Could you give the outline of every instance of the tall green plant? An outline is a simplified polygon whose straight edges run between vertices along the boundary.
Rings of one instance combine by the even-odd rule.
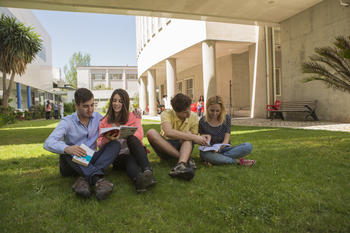
[[[308,77],[303,80],[304,82],[308,82],[316,80],[322,81],[329,87],[350,93],[350,37],[338,36],[335,41],[333,47],[327,46],[328,47],[315,48],[316,55],[310,56],[310,61],[302,63],[302,68],[304,73],[314,74],[314,76]]]
[[[89,54],[84,54],[80,52],[73,54],[69,61],[69,68],[66,64],[64,67],[64,72],[66,81],[74,88],[77,88],[77,67],[80,66],[90,66],[90,61],[91,59]]]
[[[31,63],[35,57],[37,53],[41,50],[42,46],[42,41],[39,35],[34,31],[32,27],[26,26],[22,23],[18,22],[16,18],[10,17],[3,14],[0,19],[0,70],[3,75],[3,101],[2,103],[3,107],[7,108],[11,91],[13,87],[14,83],[14,78],[16,74],[21,75],[25,72],[27,64]],[[6,85],[6,79],[7,74],[10,74],[10,80],[8,85]]]

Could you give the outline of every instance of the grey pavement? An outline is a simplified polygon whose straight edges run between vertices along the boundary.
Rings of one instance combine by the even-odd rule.
[[[296,128],[303,129],[320,130],[339,131],[346,132],[350,132],[350,123],[341,123],[321,121],[291,121],[276,119],[273,120],[267,119],[254,118],[254,119],[247,117],[243,117],[241,118],[235,118],[231,119],[231,124],[233,125],[252,126],[273,127]]]

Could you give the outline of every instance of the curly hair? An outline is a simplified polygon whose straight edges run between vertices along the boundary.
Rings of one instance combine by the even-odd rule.
[[[191,106],[191,102],[192,102],[191,98],[186,95],[185,95],[181,93],[177,93],[171,100],[171,105],[175,112],[180,112],[184,111]]]

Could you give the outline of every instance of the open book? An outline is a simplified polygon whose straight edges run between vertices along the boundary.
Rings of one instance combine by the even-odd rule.
[[[219,152],[221,148],[227,146],[232,146],[229,144],[214,144],[211,146],[199,146],[199,150],[204,152],[207,151]]]
[[[127,136],[133,135],[136,131],[138,127],[129,126],[121,125],[122,126],[117,126],[106,128],[101,128],[100,134],[103,134],[112,131],[120,131],[120,134],[119,138],[121,139],[129,137]]]
[[[95,151],[91,149],[87,146],[85,144],[81,144],[80,147],[84,149],[86,151],[86,155],[81,157],[74,155],[73,154],[72,161],[79,164],[80,164],[84,166],[88,166],[88,165],[91,160],[93,156]]]

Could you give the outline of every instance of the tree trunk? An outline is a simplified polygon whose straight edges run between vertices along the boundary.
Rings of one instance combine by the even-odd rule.
[[[3,101],[2,106],[6,108],[8,107],[8,104],[10,95],[14,81],[15,74],[14,71],[11,75],[10,80],[8,87],[5,86],[7,86],[6,83],[6,75],[4,72],[3,77]]]

